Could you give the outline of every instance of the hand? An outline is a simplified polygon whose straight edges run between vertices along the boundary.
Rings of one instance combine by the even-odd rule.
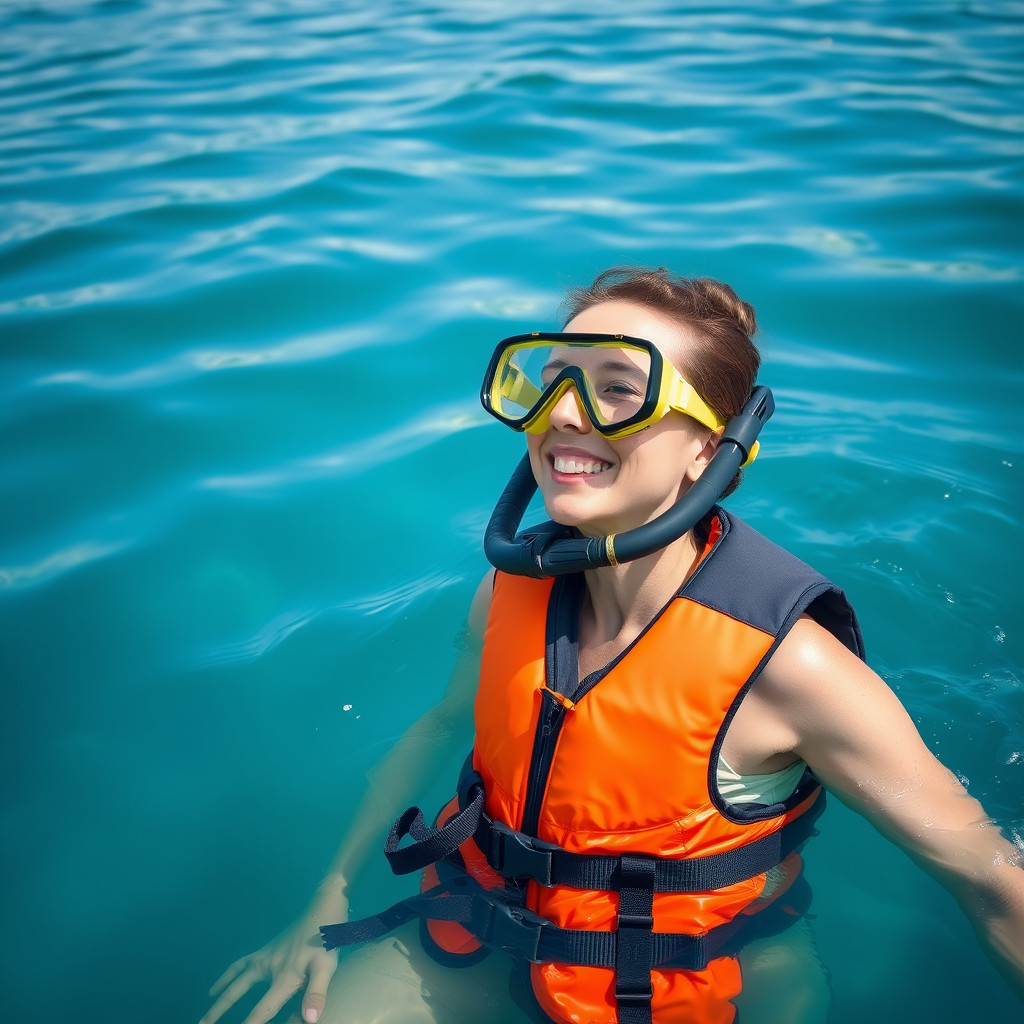
[[[306,989],[302,1001],[302,1019],[310,1024],[317,1021],[324,1009],[327,989],[338,963],[337,952],[324,950],[319,929],[319,922],[325,919],[321,913],[308,912],[293,925],[259,950],[234,962],[210,989],[210,996],[217,1000],[198,1024],[213,1024],[256,983],[268,979],[271,986],[246,1018],[243,1024],[264,1024],[273,1019],[290,998],[305,985]],[[347,903],[341,913],[331,917],[331,922],[347,919]]]

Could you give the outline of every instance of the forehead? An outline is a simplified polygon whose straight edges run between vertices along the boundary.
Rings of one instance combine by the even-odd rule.
[[[692,331],[645,306],[621,300],[612,300],[588,308],[572,319],[564,328],[566,332],[619,334],[646,339],[654,344],[662,354],[681,371],[686,361],[686,356],[692,349]]]

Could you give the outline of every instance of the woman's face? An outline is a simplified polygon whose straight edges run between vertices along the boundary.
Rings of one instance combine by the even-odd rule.
[[[670,412],[653,426],[611,442],[595,431],[576,398],[575,389],[570,389],[551,410],[549,426],[543,433],[526,435],[533,471],[544,499],[547,514],[560,524],[578,527],[584,534],[599,536],[622,532],[644,524],[670,508],[701,473],[713,451],[712,431],[681,413]],[[565,332],[621,334],[650,340],[682,372],[693,341],[690,332],[643,306],[619,299],[588,308],[567,324]]]

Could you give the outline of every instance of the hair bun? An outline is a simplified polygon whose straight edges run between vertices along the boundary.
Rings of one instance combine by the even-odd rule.
[[[743,301],[729,285],[712,278],[695,278],[691,283],[694,290],[708,305],[712,311],[718,315],[734,321],[749,339],[756,335],[757,327],[755,310],[751,304]]]

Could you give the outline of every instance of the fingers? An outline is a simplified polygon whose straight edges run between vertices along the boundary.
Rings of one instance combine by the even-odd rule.
[[[301,986],[304,979],[301,975],[289,971],[274,981],[270,988],[245,1019],[244,1024],[265,1024],[275,1016],[289,999]]]
[[[302,1001],[302,1016],[306,1024],[316,1024],[325,1007],[327,990],[337,966],[337,956],[334,954],[330,956],[316,958],[310,966],[308,986]]]
[[[210,997],[216,997],[221,989],[225,986],[244,969],[250,957],[246,956],[237,960],[228,967],[213,985],[209,991]]]
[[[256,981],[262,977],[262,973],[252,967],[248,967],[227,987],[204,1017],[200,1020],[199,1024],[214,1024],[223,1014],[232,1005],[248,991]],[[236,965],[232,966],[218,982],[218,986],[231,974]]]

